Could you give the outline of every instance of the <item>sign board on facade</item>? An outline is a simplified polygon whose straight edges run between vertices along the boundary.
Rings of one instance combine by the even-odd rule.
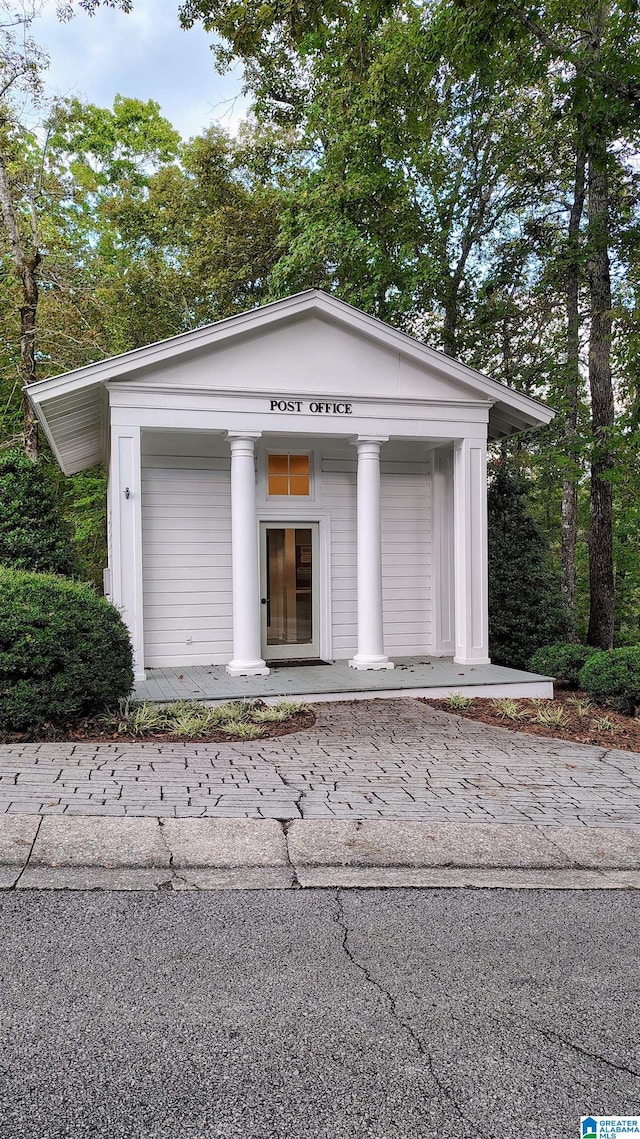
[[[270,399],[270,411],[301,413],[347,415],[352,414],[352,404],[348,402],[335,401]]]

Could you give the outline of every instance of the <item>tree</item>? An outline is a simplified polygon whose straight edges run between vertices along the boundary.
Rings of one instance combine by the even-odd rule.
[[[16,202],[15,181],[10,172],[10,159],[15,153],[15,139],[8,114],[0,109],[0,207],[16,276],[21,284],[22,292],[20,308],[20,362],[19,371],[23,394],[24,449],[28,457],[35,461],[38,456],[38,430],[37,419],[24,389],[36,379],[35,337],[36,333],[36,318],[39,294],[38,281],[38,270],[41,260],[38,214],[38,202],[39,190],[37,181],[28,189],[28,221],[23,213],[21,218]]]
[[[34,462],[19,449],[0,454],[0,564],[22,570],[67,575],[73,575],[78,567],[72,540],[72,529],[63,517],[54,482],[43,461]]]
[[[565,598],[574,604],[581,490],[589,472],[589,638],[596,646],[611,646],[615,621],[613,543],[615,480],[615,306],[628,305],[610,270],[627,270],[625,199],[637,211],[632,151],[640,102],[640,34],[636,0],[597,0],[597,4],[501,0],[403,0],[399,3],[328,0],[274,6],[255,0],[185,0],[180,13],[186,27],[198,19],[220,39],[215,53],[220,68],[240,58],[261,121],[293,123],[308,151],[308,167],[282,221],[286,251],[273,272],[273,292],[319,283],[371,312],[437,342],[448,351],[538,395],[548,393],[560,411],[558,425],[539,439],[540,460],[558,488],[558,530]],[[533,368],[517,362],[521,344],[542,367],[536,384]],[[500,276],[507,263],[513,268],[511,283]],[[540,508],[549,511],[548,494]]]
[[[570,380],[568,432],[572,433],[575,379],[575,305],[576,247],[586,178],[587,227],[584,245],[589,304],[588,374],[591,404],[589,567],[590,589],[589,643],[608,649],[613,642],[615,603],[613,556],[613,505],[611,436],[614,422],[614,398],[612,368],[612,296],[611,279],[612,219],[611,180],[614,168],[620,165],[621,144],[633,134],[640,98],[640,34],[635,0],[600,0],[595,4],[569,4],[561,0],[543,6],[536,2],[514,5],[508,0],[489,0],[464,11],[470,18],[463,34],[469,58],[483,66],[497,43],[507,43],[519,62],[527,57],[554,79],[559,90],[565,91],[564,108],[576,150],[576,181],[571,237],[574,257],[568,283],[568,327],[573,376]],[[568,492],[564,508],[567,528],[573,519],[573,498]],[[570,558],[572,535],[567,532],[566,546]]]
[[[570,617],[562,598],[559,578],[552,568],[544,535],[529,510],[527,485],[521,476],[502,462],[494,466],[489,484],[488,497],[489,564],[489,640],[491,656],[495,663],[526,669],[534,652],[542,646],[566,640],[570,627]]]
[[[39,218],[43,197],[42,170],[46,152],[45,141],[41,164],[31,165],[29,180],[24,178],[26,164],[22,162],[21,143],[26,139],[32,145],[33,135],[20,129],[14,98],[20,94],[27,94],[35,104],[42,101],[42,73],[49,61],[32,36],[32,27],[41,9],[38,0],[24,0],[21,6],[10,0],[0,0],[0,213],[15,275],[20,284],[20,353],[19,376],[23,388],[36,380],[36,343],[39,294],[39,269],[42,259]],[[37,419],[27,397],[23,393],[23,433],[25,453],[34,461],[39,449]],[[93,15],[101,3],[127,11],[131,9],[131,0],[77,0],[78,7]],[[58,5],[59,17],[69,19],[74,15],[74,0]]]

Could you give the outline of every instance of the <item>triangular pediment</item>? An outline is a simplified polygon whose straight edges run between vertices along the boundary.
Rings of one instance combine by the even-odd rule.
[[[429,360],[414,360],[397,345],[367,336],[367,331],[311,309],[279,322],[247,330],[241,335],[207,344],[166,360],[147,363],[115,383],[140,382],[158,387],[246,393],[257,392],[349,399],[365,397],[386,400],[473,400],[489,398],[474,385],[431,365]]]
[[[62,468],[70,473],[102,460],[107,386],[139,385],[159,390],[239,393],[262,393],[327,398],[462,404],[480,401],[490,407],[489,434],[495,437],[549,422],[554,413],[540,404],[319,290],[310,290],[226,320],[34,384],[27,390]]]

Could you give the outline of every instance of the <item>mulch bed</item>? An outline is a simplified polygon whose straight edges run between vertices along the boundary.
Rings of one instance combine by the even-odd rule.
[[[193,744],[218,743],[254,743],[264,739],[287,735],[292,733],[310,729],[315,724],[316,718],[315,714],[310,708],[293,715],[288,721],[261,724],[261,734],[251,739],[240,738],[230,733],[215,729],[205,735],[194,737],[180,736],[166,732],[152,732],[136,735],[114,731],[105,727],[98,717],[77,722],[65,729],[43,729],[39,732],[0,734],[0,743],[12,744],[26,742],[117,743],[189,743]]]
[[[556,688],[555,698],[540,704],[528,699],[516,699],[518,708],[528,713],[529,717],[534,717],[542,707],[562,707],[567,721],[562,728],[533,722],[531,718],[519,720],[511,720],[503,716],[489,698],[477,698],[467,709],[454,709],[448,706],[446,700],[422,698],[424,702],[442,711],[491,725],[523,733],[607,748],[640,752],[640,718],[635,718],[617,713],[609,708],[593,704],[582,716],[569,701],[575,698],[586,700],[586,693],[573,689]],[[599,730],[592,722],[605,717],[614,725],[611,730]]]

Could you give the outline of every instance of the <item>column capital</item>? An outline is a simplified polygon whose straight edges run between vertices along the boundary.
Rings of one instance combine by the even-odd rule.
[[[483,444],[487,445],[487,431],[485,426],[484,431],[476,429],[474,433],[454,438],[453,441],[454,448],[458,449],[465,445],[473,445],[478,446]]]
[[[252,443],[253,446],[254,441],[262,436],[262,431],[236,430],[226,431],[225,435],[226,439],[232,443],[238,441],[247,441]]]
[[[378,435],[372,434],[370,435],[359,435],[349,437],[348,442],[351,444],[356,446],[370,444],[381,444],[389,441],[389,435]]]

